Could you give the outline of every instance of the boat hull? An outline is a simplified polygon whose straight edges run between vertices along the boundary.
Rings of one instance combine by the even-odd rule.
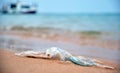
[[[23,14],[35,14],[37,12],[35,11],[28,11],[24,12],[20,12]]]

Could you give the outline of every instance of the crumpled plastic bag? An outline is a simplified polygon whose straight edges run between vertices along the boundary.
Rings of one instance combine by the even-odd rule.
[[[18,53],[14,53],[16,54],[14,55],[21,56],[25,57],[23,56],[32,57],[46,58],[50,59],[54,58],[58,58],[63,61],[70,61],[74,63],[75,64],[83,66],[96,66],[104,68],[114,69],[114,67],[109,66],[100,64],[95,62],[95,59],[86,58],[82,56],[77,56],[77,57],[72,55],[68,52],[58,47],[52,47],[48,48],[44,53],[41,53],[39,50],[38,52],[32,51],[26,51]]]

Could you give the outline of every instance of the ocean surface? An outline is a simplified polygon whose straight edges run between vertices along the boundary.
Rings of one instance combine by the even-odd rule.
[[[106,14],[108,13],[104,14],[56,14],[44,13],[46,14],[40,13],[36,13],[38,14],[0,14],[0,27],[1,27],[5,26],[9,28],[10,27],[16,25],[24,26],[27,27],[31,26],[38,27],[43,27],[58,28],[66,30],[79,31],[102,31],[119,32],[120,30],[120,14]]]

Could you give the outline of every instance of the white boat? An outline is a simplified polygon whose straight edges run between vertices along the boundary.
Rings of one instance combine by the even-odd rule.
[[[33,14],[37,12],[37,6],[33,5],[22,4],[20,1],[15,2],[17,3],[4,4],[3,5],[1,11],[1,13],[14,13],[12,14],[16,13],[29,14]]]

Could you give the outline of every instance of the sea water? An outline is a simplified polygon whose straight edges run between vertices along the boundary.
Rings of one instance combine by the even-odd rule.
[[[37,27],[44,27],[57,28],[65,30],[80,31],[103,31],[118,32],[120,31],[119,26],[120,28],[120,16],[119,12],[118,14],[113,13],[115,14],[112,14],[108,13],[110,14],[105,13],[101,14],[79,14],[81,13],[77,14],[58,14],[46,13],[42,14],[44,13],[38,13],[36,14],[0,14],[0,26],[4,26],[9,27],[17,25],[28,27],[30,26]]]

